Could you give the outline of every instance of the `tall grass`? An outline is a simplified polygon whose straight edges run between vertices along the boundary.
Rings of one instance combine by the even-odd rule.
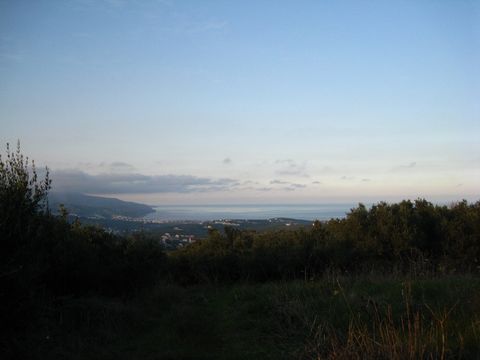
[[[334,297],[340,297],[343,304],[335,304],[329,307],[329,318],[315,310],[315,301],[306,299],[305,294],[293,299],[288,295],[289,301],[276,309],[283,320],[282,327],[278,328],[279,333],[292,335],[291,329],[296,327],[305,334],[302,348],[298,348],[292,352],[292,358],[317,360],[323,359],[441,359],[476,358],[480,356],[479,348],[480,340],[480,322],[476,315],[468,320],[461,313],[458,300],[451,304],[438,307],[416,301],[412,293],[412,284],[408,281],[403,283],[401,289],[402,299],[400,308],[387,302],[380,303],[370,296],[357,296],[354,291],[346,291],[338,279],[333,292]],[[349,319],[342,324],[342,312]]]
[[[402,279],[377,276],[337,277],[332,276],[322,280],[257,283],[241,283],[227,286],[209,285],[181,286],[169,283],[162,283],[138,296],[121,300],[101,297],[81,298],[64,298],[56,306],[42,330],[35,331],[39,341],[28,341],[22,356],[15,358],[36,359],[62,358],[67,359],[232,359],[300,359],[304,360],[335,359],[480,359],[480,279],[469,275],[428,278]]]

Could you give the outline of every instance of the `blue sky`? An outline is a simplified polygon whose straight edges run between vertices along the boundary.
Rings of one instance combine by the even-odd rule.
[[[55,189],[101,194],[150,203],[300,203],[392,200],[421,197],[438,201],[480,197],[480,1],[253,1],[89,0],[27,1],[0,0],[0,143],[21,141],[24,152],[52,170]]]

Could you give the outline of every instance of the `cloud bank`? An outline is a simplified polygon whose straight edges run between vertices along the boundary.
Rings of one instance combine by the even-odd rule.
[[[69,191],[93,194],[139,194],[162,193],[183,193],[217,191],[227,190],[239,184],[236,180],[226,178],[216,179],[186,175],[160,175],[152,176],[140,174],[128,174],[112,173],[93,175],[77,170],[58,170],[51,173],[53,191]]]

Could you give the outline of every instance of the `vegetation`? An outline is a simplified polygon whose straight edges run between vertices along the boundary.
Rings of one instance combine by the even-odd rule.
[[[465,200],[447,207],[434,205],[423,199],[395,204],[379,203],[368,209],[361,204],[349,212],[346,217],[295,230],[258,232],[227,227],[222,231],[212,230],[207,238],[180,250],[165,253],[156,237],[146,232],[126,237],[115,236],[99,228],[66,221],[66,210],[59,216],[51,216],[46,199],[51,185],[48,173],[40,180],[33,165],[22,155],[18,146],[16,152],[7,151],[6,158],[0,158],[0,320],[2,324],[0,351],[2,358],[42,359],[47,358],[150,358],[267,359],[290,358],[305,359],[398,358],[480,358],[480,281],[478,277],[480,253],[480,202],[470,204]]]
[[[159,243],[143,235],[119,238],[98,228],[81,226],[78,222],[71,224],[66,221],[66,212],[60,217],[55,217],[50,214],[46,202],[50,181],[47,170],[45,179],[39,180],[34,166],[29,166],[28,158],[24,158],[18,145],[16,152],[10,152],[8,145],[6,159],[0,158],[0,228],[1,248],[0,289],[2,336],[0,342],[0,349],[9,356],[25,350],[25,343],[32,347],[35,339],[29,338],[39,336],[41,326],[50,327],[51,309],[55,314],[57,302],[66,297],[99,296],[126,297],[153,285],[162,269],[164,261],[164,253]]]
[[[118,199],[84,195],[80,193],[64,192],[49,193],[49,202],[54,213],[60,204],[61,204],[77,217],[94,217],[98,219],[103,219],[110,220],[118,216],[135,218],[144,216],[154,211],[154,209],[146,205],[118,200]]]
[[[465,201],[447,206],[439,206],[420,199],[415,201],[403,201],[397,204],[379,203],[368,209],[362,204],[350,211],[344,219],[333,219],[325,223],[315,222],[312,227],[291,231],[275,231],[259,233],[226,228],[224,234],[212,230],[208,239],[178,251],[170,257],[170,270],[175,278],[182,283],[215,282],[244,280],[263,281],[294,279],[312,280],[321,277],[326,271],[340,274],[369,273],[390,274],[395,273],[408,274],[412,276],[463,273],[477,273],[480,268],[480,202],[469,204]]]

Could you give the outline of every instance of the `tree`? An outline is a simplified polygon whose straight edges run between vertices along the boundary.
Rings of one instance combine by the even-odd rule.
[[[48,209],[47,202],[47,195],[51,185],[47,168],[44,180],[39,180],[34,163],[22,155],[20,149],[20,143],[18,142],[16,152],[11,152],[8,143],[6,149],[6,157],[0,156],[0,323],[7,334],[0,334],[0,348],[11,346],[16,340],[16,335],[31,323],[35,308],[39,306],[36,295],[41,293],[42,284],[40,280],[45,266],[44,255],[39,246],[43,239],[40,231],[47,217],[42,214]]]
[[[48,210],[48,204],[47,197],[51,184],[47,167],[44,180],[39,180],[34,161],[30,163],[28,157],[24,157],[21,153],[20,146],[20,142],[18,142],[16,152],[11,152],[8,142],[6,148],[6,155],[5,160],[0,154],[0,232],[2,253],[2,270],[0,276],[4,276],[5,266],[10,267],[15,260],[25,248],[34,230],[34,219],[37,214]]]

